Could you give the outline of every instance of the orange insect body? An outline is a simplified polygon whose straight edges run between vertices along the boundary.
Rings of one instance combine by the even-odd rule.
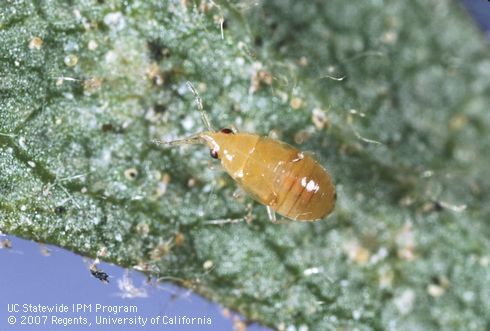
[[[206,144],[210,147],[212,157],[220,159],[224,168],[229,174],[252,198],[268,207],[269,217],[274,221],[276,212],[290,219],[301,221],[312,221],[320,219],[332,212],[336,199],[336,192],[329,173],[315,160],[310,156],[285,143],[269,138],[247,133],[236,133],[229,129],[214,131],[202,106],[201,100],[197,92],[190,82],[186,83],[196,98],[196,103],[201,114],[202,119],[208,131],[199,133],[185,139],[166,142],[170,145],[195,144]]]
[[[245,133],[230,134],[230,130],[225,129],[220,132],[205,132],[200,134],[212,151],[221,161],[224,168],[235,181],[255,200],[271,208],[276,212],[290,219],[302,221],[310,221],[320,219],[331,213],[334,207],[336,194],[330,175],[323,167],[310,156],[285,143],[266,137]]]

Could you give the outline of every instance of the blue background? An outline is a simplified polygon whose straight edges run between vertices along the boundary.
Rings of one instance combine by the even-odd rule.
[[[229,317],[225,317],[220,306],[204,299],[188,290],[169,284],[147,284],[145,276],[139,272],[131,271],[106,263],[100,263],[97,267],[110,275],[109,283],[104,283],[93,277],[89,270],[90,261],[66,250],[52,246],[44,245],[10,236],[0,236],[0,240],[11,239],[13,248],[0,250],[0,331],[9,330],[121,330],[176,330],[181,331],[194,330],[233,330],[233,316],[239,317],[236,313]],[[108,316],[121,317],[139,315],[146,317],[164,316],[211,317],[212,325],[149,326],[141,327],[133,325],[120,326],[94,325],[90,328],[83,326],[56,327],[51,325],[28,325],[22,326],[17,323],[12,326],[7,323],[7,318],[12,315],[17,318],[18,323],[23,313],[8,313],[7,304],[19,304],[48,305],[61,304],[70,305],[75,304],[134,305],[138,308],[138,314],[102,314]],[[135,286],[146,290],[148,298],[121,298],[118,282],[127,273]],[[251,325],[247,330],[254,331],[269,330],[258,325]],[[81,315],[74,313],[61,313],[59,317],[75,317]],[[41,252],[47,248],[51,252],[47,257]],[[96,313],[81,314],[92,319]],[[30,315],[55,315],[39,313]]]

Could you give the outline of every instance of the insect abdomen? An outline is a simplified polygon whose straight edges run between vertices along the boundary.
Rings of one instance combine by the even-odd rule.
[[[335,191],[329,173],[311,157],[300,152],[291,146],[266,137],[260,137],[253,149],[249,151],[249,155],[243,165],[242,178],[236,179],[252,197],[262,203],[271,207],[281,215],[296,220],[314,220],[322,218],[332,211],[335,202],[334,197]]]
[[[284,165],[287,169],[282,177],[279,173],[275,181],[281,186],[281,196],[276,207],[274,207],[278,213],[294,220],[312,220],[321,219],[331,212],[334,206],[335,200],[335,191],[329,175],[324,168],[320,165],[309,155],[303,155],[302,159],[290,162]]]

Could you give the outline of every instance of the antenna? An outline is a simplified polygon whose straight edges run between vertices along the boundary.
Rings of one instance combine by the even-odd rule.
[[[207,113],[203,110],[202,100],[199,94],[190,81],[187,81],[186,84],[189,89],[193,94],[195,97],[195,101],[197,108],[201,115],[202,120],[204,124],[208,131],[215,132],[209,120]]]

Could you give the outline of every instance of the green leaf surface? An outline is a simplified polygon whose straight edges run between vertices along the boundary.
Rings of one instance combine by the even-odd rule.
[[[456,1],[225,1],[59,1],[18,1],[0,3],[0,231],[60,246],[79,253],[143,271],[162,280],[172,280],[264,324],[280,330],[398,329],[487,330],[490,326],[490,193],[490,112],[490,56],[487,44]],[[270,224],[264,207],[243,196],[233,197],[237,186],[209,157],[207,149],[197,146],[167,149],[152,141],[186,136],[204,129],[185,81],[191,81],[199,91],[213,123],[220,128],[234,123],[240,130],[265,135],[272,131],[278,138],[315,154],[332,174],[338,193],[337,207],[328,219],[312,223]],[[215,225],[210,220],[239,218],[250,215],[253,221]]]

